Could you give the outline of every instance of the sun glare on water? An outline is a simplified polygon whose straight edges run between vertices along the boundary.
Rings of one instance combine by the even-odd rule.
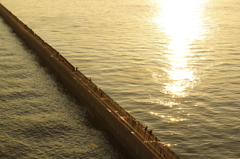
[[[164,72],[166,72],[169,79],[167,83],[165,83],[165,87],[162,91],[166,94],[170,94],[174,97],[182,97],[187,96],[187,88],[193,87],[194,84],[198,81],[198,77],[195,75],[195,71],[192,66],[194,63],[193,58],[194,54],[188,49],[194,40],[199,40],[204,32],[203,26],[203,22],[201,17],[202,11],[202,6],[207,0],[160,0],[159,3],[160,9],[154,17],[152,22],[156,23],[160,31],[165,33],[169,40],[167,41],[169,42],[168,47],[164,55],[168,61],[164,61],[166,65]]]

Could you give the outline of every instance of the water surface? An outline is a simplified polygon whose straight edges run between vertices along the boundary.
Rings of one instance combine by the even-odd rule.
[[[78,0],[69,1],[63,0],[53,2],[45,0],[34,2],[27,0],[23,3],[18,0],[1,0],[1,2],[42,38],[62,54],[75,66],[135,117],[139,121],[153,130],[153,133],[157,136],[175,152],[183,158],[239,158],[240,126],[239,114],[240,84],[239,43],[240,21],[239,16],[240,2],[236,0],[200,0],[196,1],[184,0],[180,1],[174,0],[157,0],[109,1],[105,0],[101,1],[93,0],[88,1]],[[37,79],[29,79],[30,70],[28,64],[31,60],[33,65],[37,65],[34,55],[29,54],[28,50],[11,34],[14,41],[0,46],[6,46],[2,60],[5,64],[1,74],[6,74],[6,69],[17,64],[15,72],[27,72],[26,79],[13,80],[10,85],[18,85],[19,89],[27,92],[22,97],[32,95],[33,101],[37,100],[41,106],[49,100],[50,94],[54,94],[52,90],[58,90],[58,86],[53,78],[45,73],[43,68],[35,67],[43,72],[32,76]],[[77,108],[76,116],[87,122],[84,116],[86,111],[76,103],[68,104],[73,99],[60,91],[54,102],[48,102],[45,112],[49,112],[51,109],[61,111],[61,109],[70,110]],[[7,95],[8,86],[6,82],[0,85],[4,89],[2,99],[12,107],[16,105]],[[38,94],[32,94],[30,85],[42,85],[37,90],[38,92],[51,91],[41,100]],[[29,119],[27,123],[37,119],[30,110],[31,118],[24,114],[20,114],[21,118]],[[71,112],[62,111],[61,119],[72,117]],[[99,143],[106,143],[103,150],[109,152],[107,142],[104,137]],[[10,33],[9,29],[5,29],[0,33],[8,38]],[[2,114],[2,124],[9,123],[8,118]],[[111,149],[110,154],[98,153],[105,156],[117,153],[117,149]],[[102,138],[104,132],[93,130],[101,134],[95,135],[96,139]],[[22,47],[22,52],[10,50],[17,47]],[[22,107],[26,104],[22,100],[18,101],[18,105]],[[70,118],[67,123],[72,125],[78,118],[74,120]],[[83,132],[90,136],[94,135],[88,133],[89,126]],[[20,141],[27,140],[22,132]],[[8,75],[4,76],[2,81],[8,81]],[[12,98],[18,97],[19,93],[13,93]],[[38,144],[31,140],[28,149],[33,144]],[[5,134],[4,141],[11,141]],[[9,116],[13,110],[9,110],[5,115]],[[75,130],[80,129],[80,125],[76,124]],[[5,39],[1,38],[1,43],[7,43]],[[52,120],[59,121],[52,114]],[[70,144],[77,139],[66,141]],[[10,71],[11,76],[15,76],[14,71]],[[45,77],[49,80],[38,80]],[[50,124],[51,129],[55,130],[54,126]],[[9,54],[13,60],[4,54]],[[33,69],[33,74],[39,72]],[[24,81],[30,82],[24,86]],[[8,109],[3,105],[2,110]],[[96,158],[103,158],[98,156],[94,153]],[[1,149],[6,152],[6,147]],[[37,114],[43,114],[37,110]],[[80,147],[85,144],[79,143]],[[14,87],[14,92],[18,89]],[[44,126],[47,121],[43,121]],[[26,57],[30,58],[27,62]],[[63,106],[65,102],[67,106]]]

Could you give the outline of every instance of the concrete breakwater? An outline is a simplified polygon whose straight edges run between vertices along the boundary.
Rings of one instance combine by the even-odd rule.
[[[53,70],[62,82],[68,89],[70,92],[76,96],[76,98],[86,103],[87,106],[97,120],[103,124],[107,130],[111,132],[125,148],[134,158],[140,159],[161,158],[176,159],[180,158],[166,146],[163,145],[159,139],[146,129],[142,124],[137,121],[127,112],[113,100],[103,91],[99,88],[89,79],[79,71],[71,64],[58,52],[45,42],[28,27],[9,11],[5,7],[0,4],[0,14],[2,18],[6,21],[23,40],[26,44],[36,52],[45,62],[49,68]]]

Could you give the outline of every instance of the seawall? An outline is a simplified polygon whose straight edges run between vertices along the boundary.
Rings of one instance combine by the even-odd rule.
[[[161,141],[149,131],[144,129],[146,128],[126,111],[110,97],[89,79],[79,71],[70,63],[56,50],[46,43],[27,26],[1,4],[0,5],[0,15],[5,21],[8,25],[12,27],[15,33],[32,49],[43,59],[47,65],[58,77],[70,92],[79,100],[85,103],[87,107],[98,121],[119,141],[126,150],[133,158],[140,159],[180,159],[180,157],[170,150],[167,146],[163,145]]]

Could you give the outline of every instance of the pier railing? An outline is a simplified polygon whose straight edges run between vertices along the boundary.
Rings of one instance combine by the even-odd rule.
[[[18,23],[41,43],[45,45],[46,49],[48,49],[51,53],[50,57],[51,56],[55,58],[65,66],[70,71],[72,71],[72,74],[77,81],[82,84],[85,88],[85,89],[89,90],[94,97],[116,118],[144,145],[154,154],[155,154],[156,158],[163,159],[179,159],[181,158],[177,155],[170,149],[165,145],[150,131],[139,122],[135,120],[135,118],[126,111],[117,103],[115,101],[96,85],[88,78],[78,70],[69,62],[57,51],[48,44],[45,42],[26,25],[20,21],[17,17],[8,10],[1,4],[0,5],[1,9],[2,8],[18,21]]]

